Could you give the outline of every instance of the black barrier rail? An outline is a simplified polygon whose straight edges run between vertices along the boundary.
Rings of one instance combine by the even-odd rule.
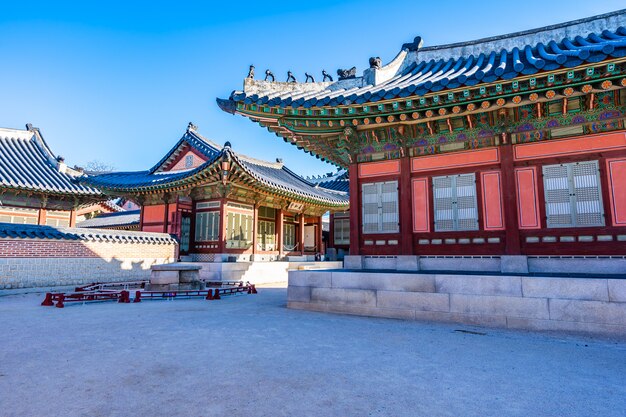
[[[75,290],[76,292],[91,291],[103,290],[108,288],[111,289],[117,289],[122,290],[138,288],[145,288],[149,281],[147,280],[139,280],[137,281],[113,282],[102,283],[100,282],[93,283],[80,287],[76,287]]]

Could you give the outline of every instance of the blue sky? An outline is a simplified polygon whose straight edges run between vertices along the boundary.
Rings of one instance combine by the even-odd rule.
[[[230,140],[236,151],[267,160],[282,157],[288,166],[303,175],[320,174],[335,169],[298,150],[245,118],[224,113],[215,104],[215,97],[227,98],[232,90],[241,89],[249,64],[254,64],[259,75],[269,68],[283,82],[289,69],[302,81],[306,70],[320,78],[322,68],[334,75],[337,68],[357,67],[359,73],[367,67],[369,56],[380,56],[385,63],[396,55],[402,44],[420,34],[426,46],[468,40],[538,27],[616,10],[624,7],[623,1],[403,1],[293,1],[269,0],[256,2],[230,1],[215,5],[208,2],[173,2],[167,5],[156,2],[31,2],[3,1],[0,8],[0,127],[22,128],[27,121],[40,128],[53,151],[64,156],[68,163],[81,165],[95,159],[112,165],[119,170],[144,170],[156,162],[183,133],[189,120],[198,125],[201,133],[220,144]]]

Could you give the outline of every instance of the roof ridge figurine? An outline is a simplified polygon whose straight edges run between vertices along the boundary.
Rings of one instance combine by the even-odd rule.
[[[341,80],[355,78],[356,76],[356,68],[354,65],[352,68],[348,69],[338,69],[337,72],[340,81]]]

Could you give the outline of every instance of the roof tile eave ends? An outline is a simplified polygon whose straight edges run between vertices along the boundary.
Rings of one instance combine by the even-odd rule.
[[[616,12],[552,26],[469,42],[421,48],[417,53],[406,54],[406,61],[401,68],[390,72],[384,67],[373,72],[377,77],[365,77],[369,80],[343,94],[344,100],[333,100],[332,84],[318,91],[312,91],[305,94],[290,92],[276,96],[266,103],[270,106],[297,107],[302,105],[306,108],[325,106],[331,103],[336,106],[389,100],[412,95],[419,96],[448,89],[506,80],[519,76],[530,75],[538,72],[569,68],[586,63],[593,64],[607,59],[626,56],[626,9]],[[255,98],[264,96],[261,91],[251,96],[246,96],[245,103],[260,103]],[[241,94],[232,94],[230,101],[240,103]],[[543,35],[536,38],[525,36],[536,32]],[[276,86],[269,86],[268,95]]]

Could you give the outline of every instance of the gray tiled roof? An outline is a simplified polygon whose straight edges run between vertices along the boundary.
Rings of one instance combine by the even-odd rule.
[[[344,192],[349,194],[349,179],[348,170],[342,169],[335,173],[320,177],[314,178],[307,178],[307,180],[324,188],[332,190]]]
[[[106,228],[138,225],[140,221],[140,210],[134,210],[130,211],[122,211],[118,212],[101,214],[96,217],[77,223],[77,227],[82,228]]]
[[[83,179],[87,183],[101,189],[122,192],[130,192],[151,189],[164,188],[190,182],[199,177],[217,163],[226,155],[243,169],[249,175],[265,186],[270,187],[280,192],[285,192],[331,205],[346,205],[350,202],[346,193],[321,187],[306,180],[287,168],[280,162],[266,162],[238,154],[231,149],[230,144],[221,149],[217,149],[203,140],[198,134],[189,139],[189,130],[172,149],[179,149],[183,142],[194,148],[200,144],[210,145],[213,149],[204,151],[208,159],[205,163],[193,169],[167,172],[158,171],[159,167],[170,158],[172,151],[150,170],[133,172],[119,172],[107,173]]]
[[[195,126],[190,122],[187,130],[183,136],[179,140],[162,159],[149,170],[150,174],[157,171],[168,161],[176,157],[185,144],[193,148],[198,151],[208,159],[212,159],[220,151],[220,147],[216,144],[198,133]]]
[[[61,162],[57,161],[37,129],[30,127],[26,130],[0,128],[0,187],[5,188],[57,194],[90,195],[99,196],[100,192],[96,189],[79,183],[77,179],[81,174],[66,166]]]
[[[47,239],[62,240],[85,241],[96,241],[126,243],[138,243],[171,244],[177,241],[168,234],[162,233],[111,230],[107,229],[95,229],[73,228],[31,225],[4,223],[0,223],[0,239]]]
[[[572,67],[626,56],[626,9],[615,12],[543,28],[468,42],[422,48],[419,36],[414,43],[405,44],[398,56],[387,65],[377,70],[376,81],[371,69],[366,70],[363,76],[330,82],[312,83],[286,83],[255,80],[243,91],[234,91],[228,100],[217,99],[218,105],[225,111],[233,114],[236,110],[235,103],[254,104],[298,108],[351,105],[401,98],[415,95],[420,96],[428,93],[502,80],[507,80],[540,72]]]

